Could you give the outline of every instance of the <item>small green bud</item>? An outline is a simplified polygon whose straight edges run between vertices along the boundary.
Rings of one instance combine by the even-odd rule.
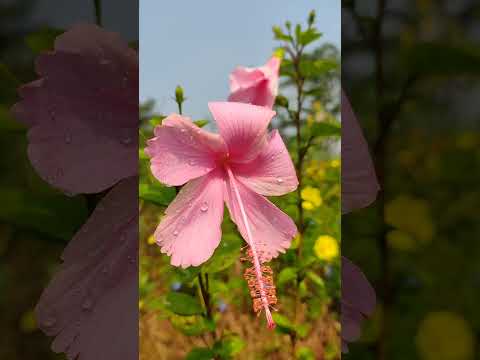
[[[286,21],[285,25],[288,30],[290,31],[291,29],[291,22],[290,21]]]
[[[182,104],[184,101],[185,100],[183,90],[181,86],[177,86],[175,90],[175,100],[178,104]]]
[[[315,10],[313,10],[309,13],[308,20],[308,24],[311,26],[315,22],[316,14]]]
[[[275,104],[280,107],[283,107],[288,109],[289,104],[288,100],[285,96],[281,95],[278,95],[275,100]]]

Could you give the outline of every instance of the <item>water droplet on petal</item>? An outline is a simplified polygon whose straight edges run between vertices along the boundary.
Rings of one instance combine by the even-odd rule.
[[[93,304],[91,299],[87,299],[83,302],[82,307],[82,309],[86,311],[90,310]]]
[[[183,128],[179,130],[182,132],[183,133],[187,132],[186,131],[186,129]]]
[[[55,325],[56,321],[56,319],[52,317],[48,317],[48,318],[44,320],[43,324],[47,327],[51,327]]]
[[[284,180],[280,178],[277,178],[276,181],[279,185],[280,184],[284,182]]]
[[[125,137],[127,138],[124,138],[121,140],[122,144],[127,145],[131,144],[132,143],[132,139],[129,137]]]
[[[208,204],[207,202],[203,202],[203,203],[200,209],[202,212],[207,212],[208,210]]]
[[[194,166],[196,164],[195,160],[189,160],[189,162],[188,162],[190,166]]]
[[[173,233],[174,236],[178,236],[179,233],[178,230],[175,230]]]

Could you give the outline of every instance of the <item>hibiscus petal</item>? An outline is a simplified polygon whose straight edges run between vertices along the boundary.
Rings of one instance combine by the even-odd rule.
[[[296,235],[297,231],[296,225],[290,217],[279,209],[267,199],[251,190],[235,179],[229,178],[227,182],[226,202],[232,219],[236,224],[244,239],[248,242],[248,236],[241,212],[240,205],[235,192],[235,185],[237,188],[244,208],[251,232],[256,248],[261,255],[262,260],[266,262],[284,252],[290,245],[292,238]]]
[[[192,179],[200,177],[210,172],[217,166],[216,162],[221,153],[226,153],[226,147],[223,141],[219,135],[206,132],[193,124],[188,118],[173,114],[163,121],[163,124],[155,128],[155,137],[148,141],[148,145],[145,151],[151,158],[151,169],[154,176],[163,183],[171,186],[182,185]]]
[[[375,200],[379,187],[376,177],[374,167],[369,152],[368,147],[354,113],[346,96],[342,91],[342,160],[342,194],[341,198],[342,204],[342,213],[345,213],[368,206]]]
[[[363,273],[358,267],[345,257],[342,257],[342,301],[366,315],[370,315],[374,312],[376,304],[376,295],[374,290]]]
[[[268,125],[275,114],[275,112],[264,107],[248,104],[229,102],[214,102],[209,104],[209,108],[218,126],[220,133],[227,145],[231,161],[234,162],[247,162],[256,158],[266,144],[267,140],[267,129]]]
[[[260,194],[267,196],[277,196],[285,194],[295,190],[298,185],[298,181],[293,163],[284,143],[278,131],[274,130],[270,135],[268,142],[260,154],[254,161],[244,164],[232,164],[232,171],[238,179],[240,181],[251,189]]]
[[[260,82],[264,80],[265,78],[264,72],[257,68],[251,68],[243,67],[239,66],[231,73],[229,78],[230,80],[230,90],[232,93],[244,88],[248,88],[256,85]]]
[[[40,55],[36,60],[36,70],[41,78],[18,89],[22,99],[12,109],[15,117],[29,127],[28,135],[29,143],[28,154],[33,166],[41,177],[55,187],[70,193],[97,193],[112,186],[122,179],[136,174],[138,170],[137,136],[138,118],[138,60],[136,52],[128,47],[127,43],[118,36],[94,25],[77,25],[57,38],[54,51]]]
[[[193,180],[185,185],[175,199],[166,210],[165,215],[154,234],[156,240],[162,251],[171,257],[171,264],[175,266],[187,267],[192,265],[197,266],[208,260],[212,255],[221,240],[221,225],[223,217],[224,179],[221,170],[216,170],[203,177]]]
[[[131,309],[138,305],[138,210],[137,206],[138,178],[132,177],[122,181],[106,194],[87,221],[72,239],[62,254],[63,264],[43,293],[35,309],[38,325],[48,336],[56,336],[51,348],[56,352],[66,352],[68,359],[110,358],[125,359],[137,352],[136,341],[129,341],[136,333],[137,316]],[[118,341],[118,346],[113,347],[104,345],[113,338]]]

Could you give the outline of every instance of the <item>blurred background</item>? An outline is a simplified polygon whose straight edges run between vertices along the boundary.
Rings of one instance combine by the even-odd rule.
[[[342,1],[342,83],[370,144],[382,190],[377,202],[368,208],[342,218],[342,253],[360,266],[373,283],[379,297],[376,314],[366,324],[361,340],[351,346],[346,359],[368,359],[471,360],[480,358],[480,313],[477,302],[480,292],[479,242],[480,228],[478,217],[480,170],[480,109],[477,104],[480,93],[480,4],[476,1],[388,0]]]
[[[64,355],[55,355],[50,349],[51,339],[38,330],[33,311],[43,289],[48,283],[60,263],[60,256],[66,244],[86,219],[91,209],[91,201],[85,196],[67,197],[41,180],[31,166],[27,156],[27,130],[14,120],[9,113],[10,107],[18,100],[16,90],[19,85],[35,80],[34,61],[39,52],[51,49],[56,36],[75,23],[84,22],[95,23],[94,1],[30,0],[0,1],[0,150],[2,154],[0,158],[0,257],[0,359],[64,359]],[[128,40],[138,39],[138,2],[119,2],[104,0],[103,6],[105,28],[119,32]]]

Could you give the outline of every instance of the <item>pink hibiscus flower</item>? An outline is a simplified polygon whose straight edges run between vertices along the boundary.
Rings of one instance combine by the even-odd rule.
[[[13,107],[14,117],[28,126],[28,156],[34,168],[42,178],[53,186],[69,193],[97,193],[110,187],[120,180],[137,174],[138,146],[136,134],[138,127],[138,54],[117,34],[106,31],[96,25],[82,24],[75,26],[56,39],[54,51],[41,54],[36,60],[36,71],[40,78],[18,89],[22,100]]]
[[[272,108],[276,98],[278,90],[280,59],[274,56],[263,66],[255,68],[241,67],[237,67],[230,75],[230,90],[231,94],[228,100],[232,102],[240,102]]]
[[[225,202],[232,218],[250,248],[249,254],[256,279],[254,290],[258,295],[266,314],[269,327],[274,326],[269,307],[274,300],[268,290],[271,286],[269,270],[263,264],[287,249],[298,230],[291,218],[271,203],[265,196],[283,195],[296,189],[298,182],[292,160],[277,130],[268,134],[267,127],[276,112],[264,107],[234,102],[213,102],[208,105],[219,128],[219,134],[210,133],[198,127],[187,118],[174,114],[165,119],[154,131],[155,137],[149,140],[146,152],[151,158],[151,170],[155,177],[164,184],[171,186],[185,185],[167,209],[164,217],[154,234],[161,251],[170,256],[172,265],[184,267],[200,265],[211,257],[221,238],[221,226]],[[252,271],[245,276],[251,280]]]

